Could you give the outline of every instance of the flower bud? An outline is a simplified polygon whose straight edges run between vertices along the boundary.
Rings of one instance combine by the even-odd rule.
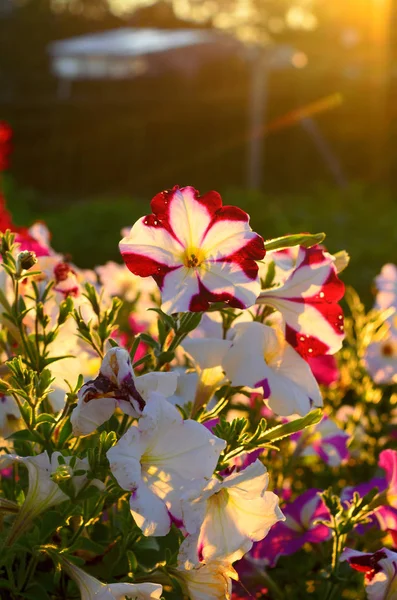
[[[29,270],[33,265],[37,263],[37,258],[35,252],[25,250],[20,252],[17,257],[17,272],[21,272],[23,270]]]
[[[55,470],[50,476],[50,477],[54,482],[59,484],[68,480],[73,476],[73,470],[70,465],[64,464],[63,465],[59,465]]]

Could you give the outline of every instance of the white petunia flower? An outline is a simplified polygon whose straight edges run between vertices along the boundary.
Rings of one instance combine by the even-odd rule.
[[[267,491],[269,476],[261,461],[257,460],[241,472],[232,474],[221,482],[213,478],[200,496],[196,497],[185,495],[182,505],[183,518],[189,534],[181,544],[178,560],[179,564],[186,569],[191,569],[202,563],[206,564],[215,561],[224,561],[232,563],[240,558],[251,549],[253,542],[262,540],[277,521],[285,519],[279,507],[279,498],[272,492]]]
[[[226,353],[231,345],[231,341],[220,339],[191,338],[185,340],[182,345],[184,350],[194,362],[198,376],[197,386],[194,401],[192,415],[195,415],[204,406],[209,402],[217,390],[227,381],[221,365]]]
[[[160,600],[162,592],[162,587],[160,584],[148,583],[141,583],[137,584],[129,583],[119,583],[105,584],[62,557],[61,562],[63,568],[67,573],[77,584],[80,590],[81,596],[81,600],[127,600]]]
[[[392,384],[397,382],[397,335],[389,336],[380,341],[374,341],[369,344],[364,355],[364,362],[365,366],[375,383],[380,385],[385,384]]]
[[[111,417],[117,406],[127,415],[138,418],[142,414],[145,404],[151,393],[160,393],[165,397],[171,396],[175,391],[177,383],[177,374],[173,372],[168,373],[154,372],[135,378],[129,354],[124,348],[116,347],[108,351],[104,358],[98,375],[95,380],[87,382],[78,393],[78,402],[76,408],[72,411],[71,421],[75,435],[88,435]]]
[[[15,539],[29,526],[30,522],[43,512],[56,505],[69,499],[68,495],[63,492],[59,486],[53,479],[60,466],[57,458],[61,455],[58,451],[53,453],[50,460],[47,451],[35,456],[21,457],[14,454],[4,454],[0,456],[0,469],[7,468],[14,463],[23,464],[28,470],[29,484],[24,503],[14,523],[9,539]],[[71,457],[63,457],[64,463],[63,469],[69,469],[69,474],[76,494],[88,482],[85,475],[73,476],[73,471],[89,468],[88,461],[77,459],[73,470],[70,466]],[[100,487],[104,485],[97,480],[93,480],[90,484]]]
[[[21,418],[20,412],[17,404],[15,400],[12,396],[6,396],[2,395],[4,396],[0,396],[0,436],[5,438],[12,434],[18,428],[18,424]]]
[[[247,386],[251,388],[262,388],[264,396],[272,410],[279,415],[286,416],[297,414],[304,416],[314,407],[322,407],[322,399],[320,390],[308,364],[285,340],[282,335],[278,335],[275,329],[257,322],[237,324],[234,329],[235,333],[232,346],[225,356],[223,364],[226,374],[234,386]]]
[[[181,581],[182,586],[191,600],[231,600],[232,584],[231,579],[238,580],[238,575],[232,566],[228,564],[219,562],[214,562],[207,565],[204,565],[197,569],[187,570],[175,570],[173,573],[177,579]]]
[[[211,434],[204,425],[192,420],[184,421],[176,408],[156,393],[152,393],[151,397],[144,409],[138,425],[130,428],[117,444],[107,452],[111,470],[122,488],[131,491],[130,505],[133,516],[137,524],[146,536],[153,535],[162,536],[167,534],[173,520],[180,524],[182,515],[180,501],[182,493],[187,489],[201,490],[213,473],[221,452],[225,446],[225,442]]]

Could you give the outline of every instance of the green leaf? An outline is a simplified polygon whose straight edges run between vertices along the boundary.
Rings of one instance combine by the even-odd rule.
[[[55,423],[56,421],[55,417],[49,414],[45,413],[44,413],[42,414],[41,414],[37,417],[36,422],[37,425],[43,423],[47,422],[50,423]]]
[[[66,420],[59,431],[59,435],[57,443],[57,448],[62,448],[67,439],[71,436],[72,432],[72,426],[70,420]]]
[[[258,446],[264,444],[273,442],[282,439],[300,431],[319,422],[323,415],[323,410],[319,408],[312,411],[304,417],[296,419],[287,423],[280,425],[268,430],[257,440]]]
[[[109,344],[112,348],[117,347],[120,345],[116,342],[117,341],[111,338],[109,338],[108,341]]]
[[[69,552],[74,552],[77,550],[82,550],[87,551],[96,555],[102,555],[106,547],[97,543],[88,538],[80,536],[78,540],[71,546],[68,549]]]
[[[158,347],[158,343],[157,341],[153,339],[153,337],[148,334],[144,333],[140,333],[139,336],[140,340],[153,348],[157,348]]]
[[[137,570],[138,566],[138,561],[136,557],[136,556],[132,550],[127,550],[127,557],[129,565],[130,570],[131,572],[135,572]]]
[[[307,233],[303,233],[299,234],[294,234],[280,237],[265,241],[265,247],[267,251],[279,250],[290,247],[299,245],[304,247],[309,248],[324,241],[326,234],[324,233],[311,234]]]
[[[188,333],[196,329],[200,323],[203,313],[204,312],[193,312],[189,313],[184,313],[182,317],[180,322],[179,333]]]
[[[168,325],[170,329],[172,329],[176,330],[176,325],[175,321],[172,316],[169,315],[165,313],[159,308],[150,308],[147,310],[154,311],[160,316],[160,317],[162,321]]]
[[[46,357],[45,362],[46,366],[57,361],[62,360],[68,358],[76,358],[76,356],[74,355],[64,355],[55,357],[47,358]]]

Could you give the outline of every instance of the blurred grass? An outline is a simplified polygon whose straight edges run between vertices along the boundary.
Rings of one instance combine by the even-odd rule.
[[[309,194],[272,195],[236,189],[222,190],[224,204],[238,205],[250,214],[252,227],[266,239],[289,233],[324,231],[327,235],[326,244],[329,251],[347,250],[351,256],[351,262],[343,277],[346,282],[355,287],[368,305],[372,304],[371,289],[373,279],[385,262],[397,262],[397,203],[388,190],[361,184],[354,184],[343,190],[320,186],[314,187]],[[70,256],[79,267],[92,267],[110,260],[120,260],[118,249],[121,228],[132,225],[136,219],[150,211],[149,198],[143,199],[124,197],[114,198],[110,197],[81,199],[44,199],[34,192],[19,188],[9,176],[3,182],[7,203],[17,224],[25,225],[39,219],[45,221],[53,235],[52,244],[55,249]]]

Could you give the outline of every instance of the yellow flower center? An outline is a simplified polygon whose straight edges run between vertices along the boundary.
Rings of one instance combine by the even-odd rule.
[[[395,358],[397,353],[397,349],[396,344],[391,341],[386,341],[381,348],[381,353],[383,357],[388,358]]]
[[[193,268],[198,268],[202,263],[205,259],[205,255],[202,249],[194,247],[189,247],[185,249],[182,255],[182,259],[184,266],[190,269]]]

